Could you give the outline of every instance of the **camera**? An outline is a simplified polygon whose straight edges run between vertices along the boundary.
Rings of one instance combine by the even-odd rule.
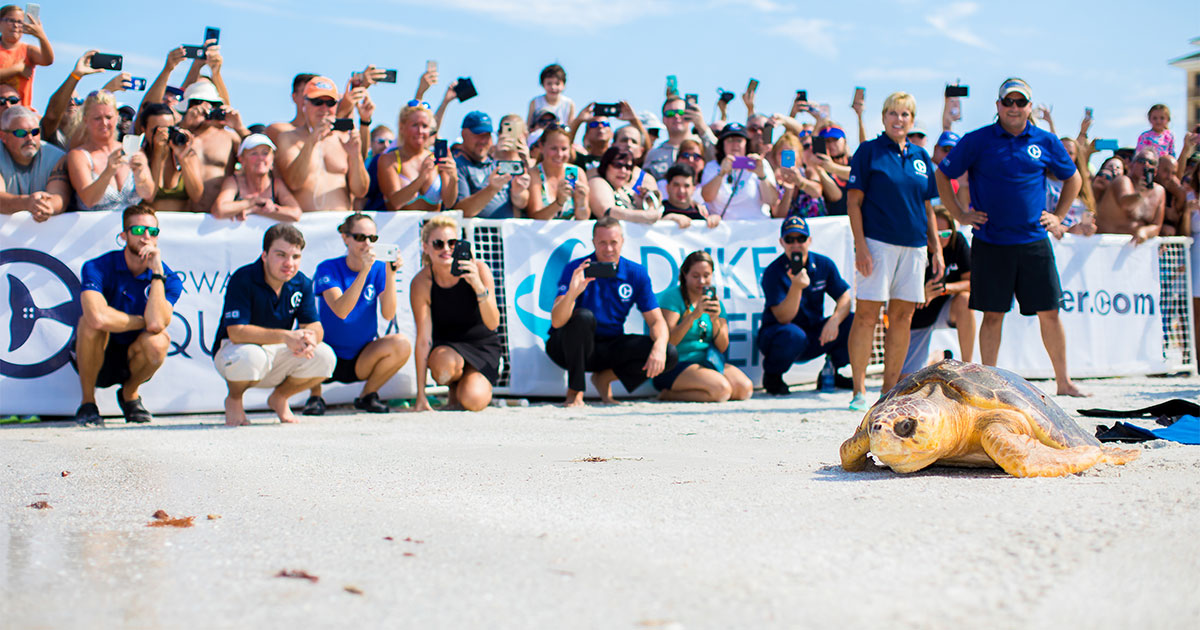
[[[206,120],[213,121],[224,121],[226,118],[226,110],[222,107],[214,107],[209,110],[205,117]]]
[[[170,126],[168,129],[168,139],[170,143],[180,147],[185,146],[188,142],[188,136],[176,126]]]

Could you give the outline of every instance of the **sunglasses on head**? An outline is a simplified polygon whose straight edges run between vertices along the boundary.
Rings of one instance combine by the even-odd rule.
[[[128,227],[128,231],[131,235],[138,236],[148,234],[152,237],[157,237],[160,232],[160,228],[151,226],[136,225]]]
[[[1008,97],[1004,97],[1000,99],[1003,106],[1008,107],[1024,107],[1028,105],[1030,101],[1024,97],[1013,99]]]
[[[459,243],[458,239],[449,239],[445,240],[435,239],[430,241],[431,247],[436,250],[440,250],[444,248],[454,248]]]
[[[690,152],[681,152],[678,157],[681,159],[702,159],[702,155],[698,153]]]
[[[316,107],[334,107],[336,104],[336,100],[327,96],[322,98],[311,98],[307,99],[309,103]]]
[[[0,104],[5,103],[9,105],[15,105],[20,102],[20,98],[15,96],[9,96],[7,97],[0,98]]]
[[[359,243],[369,241],[373,243],[378,241],[379,237],[377,234],[351,233],[347,235],[352,238]]]
[[[430,110],[432,109],[429,103],[424,101],[414,99],[408,101],[406,105],[408,107],[418,107],[422,109]]]
[[[31,130],[17,129],[11,131],[12,135],[17,138],[24,138],[27,136],[31,136],[35,137],[39,136],[41,132],[40,128],[35,128]]]
[[[607,121],[590,121],[586,124],[589,129],[599,127],[611,127],[610,123]]]
[[[806,241],[808,237],[804,236],[794,235],[783,236],[783,241],[787,244],[797,244],[802,243]]]
[[[686,110],[682,109],[676,109],[672,110],[667,110],[663,112],[664,117],[668,118],[673,117],[682,117],[686,115]]]

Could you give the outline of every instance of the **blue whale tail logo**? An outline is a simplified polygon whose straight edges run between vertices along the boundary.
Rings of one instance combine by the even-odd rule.
[[[549,314],[557,296],[557,285],[563,270],[571,260],[575,248],[583,244],[579,239],[569,239],[557,247],[548,258],[541,279],[540,287],[536,288],[537,299],[533,307],[537,311]],[[521,305],[522,298],[534,293],[537,280],[537,273],[526,277],[519,283],[515,295],[516,310],[521,323],[530,331],[544,340],[548,338],[551,325],[550,317],[544,317],[535,312],[524,309]]]
[[[8,351],[13,351],[21,347],[30,337],[38,320],[44,318],[49,318],[74,328],[81,314],[79,304],[75,299],[47,309],[39,307],[35,304],[31,293],[25,284],[15,276],[9,274],[9,300],[11,312],[10,329],[10,343]]]

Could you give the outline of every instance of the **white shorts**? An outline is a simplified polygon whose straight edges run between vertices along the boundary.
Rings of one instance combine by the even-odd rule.
[[[255,382],[255,388],[275,388],[291,376],[303,379],[321,377],[327,378],[331,376],[336,364],[336,356],[331,347],[324,343],[318,345],[313,357],[308,359],[294,355],[285,344],[258,345],[254,344],[236,344],[225,338],[213,359],[218,372],[226,381],[241,382]]]
[[[865,276],[856,271],[855,297],[861,300],[885,302],[894,299],[918,303],[924,302],[924,280],[927,261],[927,248],[898,246],[867,238],[866,242],[873,261],[871,276]]]

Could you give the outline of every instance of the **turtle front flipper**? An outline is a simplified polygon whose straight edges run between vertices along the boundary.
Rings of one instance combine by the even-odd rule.
[[[1141,451],[1136,449],[1124,449],[1116,447],[1106,446],[1101,447],[1104,455],[1103,460],[1107,464],[1122,465],[1137,459],[1140,455]]]
[[[866,467],[870,445],[868,429],[869,414],[863,420],[852,437],[844,442],[840,448],[840,455],[843,469],[849,472],[856,472],[861,471]]]
[[[1100,447],[1087,445],[1063,449],[1058,449],[1045,445],[1033,437],[1014,431],[1003,418],[997,418],[997,422],[988,423],[981,432],[981,445],[990,458],[1006,472],[1017,477],[1039,477],[1061,476],[1082,471],[1105,459],[1105,454]],[[1014,412],[996,410],[991,413],[1009,415]]]

